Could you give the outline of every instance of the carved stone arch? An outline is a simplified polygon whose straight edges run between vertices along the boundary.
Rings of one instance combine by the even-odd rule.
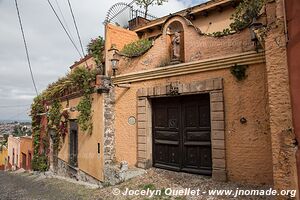
[[[162,31],[165,35],[166,34],[167,26],[174,21],[179,21],[181,24],[186,26],[187,27],[192,27],[198,34],[202,35],[202,31],[191,22],[190,20],[183,16],[179,15],[175,15],[168,17],[164,22],[164,23],[162,27]]]

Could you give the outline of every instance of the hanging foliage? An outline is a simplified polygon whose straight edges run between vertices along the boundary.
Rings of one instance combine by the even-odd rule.
[[[255,19],[259,18],[260,12],[265,4],[265,0],[242,0],[236,8],[235,11],[231,17],[232,23],[230,24],[230,28],[227,28],[221,31],[205,34],[204,35],[208,36],[217,37],[221,37],[233,34],[242,30],[248,27],[252,23],[253,19]]]
[[[52,136],[51,134],[52,139],[54,152],[57,153],[58,148],[59,150],[60,142],[60,136],[59,129],[61,118],[61,111],[62,107],[59,101],[57,99],[52,102],[51,107],[48,112],[48,116],[47,114],[48,120],[48,132],[51,132],[49,131],[51,128],[52,132]]]
[[[91,134],[92,132],[92,127],[93,129],[92,122],[92,103],[90,95],[86,94],[81,99],[77,107],[77,109],[79,112],[80,113],[78,117],[78,123],[82,131],[87,132]]]
[[[246,79],[247,75],[246,76],[246,71],[248,67],[247,65],[239,65],[235,64],[237,65],[232,66],[230,69],[231,74],[236,77],[236,78],[238,81],[242,81],[242,80]]]
[[[40,149],[41,143],[44,139],[45,138],[41,138],[41,132],[42,124],[41,126],[42,119],[42,115],[45,111],[44,107],[44,103],[45,103],[42,96],[40,95],[35,98],[33,103],[31,107],[32,127],[33,133],[33,143],[34,153],[32,161],[32,169],[35,171],[45,171],[48,169],[48,165],[47,158],[45,154],[45,152],[41,153],[40,154]]]
[[[101,68],[101,69],[103,68],[104,56],[103,54],[104,50],[104,46],[105,42],[103,38],[100,35],[99,37],[95,39],[91,39],[91,40],[87,47],[87,50],[90,55],[92,55],[96,63],[97,67]]]
[[[92,104],[90,95],[93,91],[93,86],[91,83],[96,80],[97,70],[89,70],[85,68],[76,68],[73,72],[69,73],[64,77],[54,83],[50,84],[44,92],[34,99],[31,108],[32,125],[33,135],[34,154],[32,162],[32,169],[38,171],[44,171],[48,169],[47,154],[46,150],[41,151],[41,145],[43,145],[44,149],[47,149],[49,145],[48,137],[44,138],[41,133],[42,129],[42,119],[47,116],[48,125],[47,126],[48,130],[54,131],[53,135],[52,135],[54,151],[59,150],[61,142],[61,137],[63,140],[68,131],[68,111],[62,111],[61,103],[59,99],[65,95],[77,91],[83,91],[83,97],[80,102],[78,107],[79,115],[79,124],[83,129],[88,126],[91,131],[91,106],[82,106]],[[47,114],[45,108],[46,102],[51,102],[50,108]]]
[[[233,23],[230,25],[231,29],[236,30],[234,31],[239,31],[249,26],[254,18],[258,18],[261,10],[264,4],[265,4],[265,0],[243,0],[238,6],[235,10],[235,12],[232,16]]]

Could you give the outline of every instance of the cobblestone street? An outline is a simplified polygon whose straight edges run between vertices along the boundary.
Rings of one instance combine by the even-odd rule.
[[[26,173],[18,174],[12,174],[14,173],[0,171],[0,200],[77,200],[92,199],[89,196],[93,190],[74,184],[60,180],[56,179],[50,179],[42,178],[39,176]]]
[[[147,196],[122,195],[127,189],[134,190],[159,190],[164,191],[168,188],[177,189],[182,189],[189,188],[202,191],[207,191],[213,189],[235,190],[236,188],[243,189],[268,189],[268,186],[262,187],[239,184],[229,182],[225,183],[212,181],[209,177],[183,173],[178,173],[154,168],[146,171],[147,173],[115,186],[109,186],[99,189],[89,189],[84,186],[53,178],[45,178],[45,176],[35,175],[28,173],[23,173],[17,174],[9,172],[4,172],[0,171],[0,200],[103,200],[123,200],[127,199],[142,200],[150,199],[181,200],[208,200],[227,200],[232,199],[251,200],[272,199],[271,197],[261,196],[241,196],[237,197],[229,196],[210,196],[207,194],[202,194],[198,196],[179,196],[155,195],[152,199]],[[117,195],[113,195],[116,191],[121,192]]]

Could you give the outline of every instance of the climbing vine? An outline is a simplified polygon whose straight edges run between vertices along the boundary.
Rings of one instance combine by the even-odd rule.
[[[85,94],[80,101],[77,107],[77,109],[80,113],[78,117],[78,123],[81,129],[82,130],[91,134],[92,132],[92,108],[92,104],[91,97],[87,94]]]
[[[34,154],[32,160],[32,169],[35,171],[45,171],[49,168],[48,167],[46,152],[40,152],[41,142],[44,141],[44,138],[41,138],[41,132],[42,126],[41,124],[42,120],[42,116],[41,114],[45,112],[44,106],[44,102],[42,96],[40,95],[35,98],[33,103],[31,107],[32,127],[33,133],[34,131],[33,138],[33,142]]]
[[[104,59],[103,61],[104,54],[103,56],[104,48],[104,40],[100,35],[99,37],[95,39],[91,39],[91,40],[87,47],[87,50],[90,55],[92,55],[96,63],[97,67],[101,68],[102,71],[103,69],[103,65]]]
[[[221,37],[233,34],[242,30],[248,27],[252,23],[253,19],[257,19],[264,4],[265,4],[265,0],[244,0],[240,2],[240,4],[236,7],[235,11],[231,17],[231,21],[232,19],[234,21],[230,24],[230,28],[227,28],[221,31],[205,34],[204,35],[208,36],[217,37]]]
[[[32,169],[38,171],[46,171],[48,168],[47,155],[47,151],[42,149],[47,149],[49,145],[48,137],[40,133],[46,128],[42,126],[43,117],[47,117],[48,124],[47,125],[48,132],[53,131],[51,136],[53,140],[53,147],[54,153],[57,153],[60,147],[61,141],[64,138],[68,131],[68,117],[69,119],[68,111],[62,111],[62,106],[60,100],[61,97],[73,91],[80,91],[84,94],[77,107],[79,114],[78,121],[80,126],[84,131],[88,130],[91,131],[91,122],[92,112],[91,110],[92,100],[90,96],[93,91],[93,86],[91,83],[96,80],[97,70],[89,70],[85,68],[75,68],[73,72],[68,73],[65,77],[61,78],[54,83],[50,84],[44,92],[34,99],[31,109],[33,136],[34,154],[32,162]],[[48,112],[45,108],[47,103],[50,105]]]
[[[121,52],[121,54],[122,54],[128,57],[137,57],[142,55],[148,51],[152,46],[153,44],[152,40],[146,39],[140,39],[140,40],[133,42],[129,44],[125,45]]]

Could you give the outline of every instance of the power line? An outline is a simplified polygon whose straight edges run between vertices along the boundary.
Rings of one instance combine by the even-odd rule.
[[[83,47],[81,38],[79,32],[77,24],[75,18],[72,7],[70,1],[71,0],[68,0],[68,3],[70,10],[73,20],[75,28],[77,33],[78,39],[80,43],[81,48],[83,56],[85,56],[84,50]]]
[[[38,92],[34,77],[32,69],[30,60],[29,55],[29,53],[27,45],[25,36],[23,27],[20,14],[18,6],[18,4],[17,0],[15,0],[15,3],[18,17],[21,30],[24,44],[25,48],[26,54],[28,65],[30,71],[32,82],[33,83],[36,94],[38,97]]]
[[[62,16],[62,20],[64,21],[65,26],[69,33],[73,41],[74,41],[74,38],[71,32],[65,17],[64,16],[64,15],[60,6],[59,2],[56,0],[55,1],[57,6],[59,10],[60,15]]]
[[[64,30],[71,42],[77,51],[81,58],[82,58],[82,56],[76,45],[68,32],[65,27],[57,13],[54,8],[50,1],[51,0],[47,0],[49,5],[54,13],[60,24]]]

